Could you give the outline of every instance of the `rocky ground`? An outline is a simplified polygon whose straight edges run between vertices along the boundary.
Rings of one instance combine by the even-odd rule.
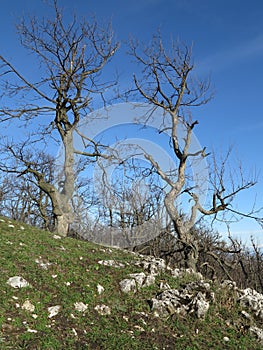
[[[233,281],[206,281],[201,274],[189,270],[173,269],[166,265],[164,260],[140,255],[118,249],[108,248],[69,238],[64,238],[2,218],[0,222],[1,270],[0,331],[0,349],[161,349],[263,349],[263,295],[249,288],[241,291]]]

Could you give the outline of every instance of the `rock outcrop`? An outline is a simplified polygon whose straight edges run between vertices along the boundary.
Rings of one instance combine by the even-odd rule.
[[[203,281],[193,282],[188,284],[182,289],[169,289],[162,292],[155,298],[149,300],[149,304],[155,316],[165,318],[171,315],[176,314],[186,315],[187,314],[195,314],[197,318],[204,318],[209,308],[210,302],[214,300],[214,294],[210,290],[210,284]]]

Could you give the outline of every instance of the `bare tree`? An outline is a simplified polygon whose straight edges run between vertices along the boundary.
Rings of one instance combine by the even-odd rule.
[[[1,185],[3,195],[0,199],[0,214],[28,224],[46,229],[52,229],[54,225],[54,217],[52,213],[52,208],[50,198],[38,185],[34,176],[30,172],[20,177],[22,169],[13,165],[11,169],[8,166],[8,161],[4,158],[5,165],[2,165],[2,170],[6,169],[6,172],[2,178]],[[54,159],[42,152],[35,154],[27,154],[27,159],[41,173],[45,174],[45,181],[54,184]],[[19,151],[15,154],[18,155]]]
[[[163,224],[165,212],[162,208],[161,202],[163,201],[163,190],[160,185],[158,175],[147,171],[139,161],[129,158],[124,161],[121,158],[116,165],[113,173],[108,169],[107,165],[111,166],[113,162],[108,160],[98,161],[97,164],[102,171],[96,174],[91,184],[92,188],[96,182],[96,187],[94,196],[90,193],[86,198],[93,198],[93,223],[92,236],[89,232],[89,239],[103,244],[125,247],[133,247],[141,242],[144,242],[159,233],[158,229]],[[87,227],[83,235],[87,237]]]
[[[198,214],[217,217],[219,213],[232,209],[232,202],[238,193],[255,185],[255,180],[248,181],[243,177],[243,173],[239,173],[239,177],[231,182],[225,181],[227,156],[221,163],[221,168],[216,162],[211,173],[211,200],[203,205],[200,200],[200,196],[194,180],[190,174],[189,168],[193,162],[207,157],[206,148],[191,151],[191,143],[194,129],[199,122],[192,119],[191,107],[200,106],[207,103],[211,98],[209,81],[200,81],[193,75],[192,49],[180,43],[172,43],[169,50],[165,50],[161,36],[153,36],[152,44],[144,47],[135,41],[130,41],[130,52],[141,68],[141,76],[134,75],[135,90],[143,100],[152,105],[153,109],[160,108],[163,112],[163,117],[160,121],[160,127],[159,132],[169,132],[171,147],[178,162],[175,177],[164,171],[152,155],[145,153],[145,157],[155,169],[159,175],[169,187],[164,200],[165,207],[173,223],[178,242],[183,246],[185,266],[196,271],[200,248],[199,243],[191,229],[198,218]],[[177,203],[182,196],[187,196],[186,201],[190,203],[190,210],[187,216]],[[184,128],[184,136],[180,138],[179,128],[182,124]],[[147,114],[145,123],[151,114]]]
[[[62,235],[67,235],[69,225],[72,220],[72,209],[71,202],[74,191],[75,176],[74,171],[74,155],[77,153],[96,159],[101,155],[99,144],[84,135],[79,135],[88,147],[89,152],[83,152],[75,149],[73,141],[74,133],[78,132],[78,124],[86,114],[92,110],[92,100],[98,96],[105,104],[104,93],[114,82],[105,83],[101,82],[100,77],[103,69],[118,48],[118,44],[114,42],[111,25],[100,27],[94,18],[89,22],[83,20],[78,23],[74,16],[71,22],[67,22],[63,17],[63,11],[58,8],[57,0],[53,0],[54,19],[48,19],[38,20],[34,18],[24,19],[17,28],[20,35],[21,45],[27,50],[34,55],[39,65],[39,76],[32,80],[26,77],[27,73],[23,73],[14,66],[10,60],[0,55],[1,66],[2,96],[0,111],[0,122],[10,122],[11,127],[19,123],[25,128],[30,125],[33,130],[22,148],[17,139],[13,143],[5,142],[4,151],[8,150],[19,164],[21,170],[20,175],[32,174],[35,178],[38,187],[48,195],[51,201],[56,231]],[[26,152],[33,147],[37,147],[38,142],[42,142],[40,147],[48,146],[54,139],[62,142],[64,149],[63,174],[60,188],[46,181],[45,175],[35,167],[19,149]],[[36,125],[40,125],[37,131]]]

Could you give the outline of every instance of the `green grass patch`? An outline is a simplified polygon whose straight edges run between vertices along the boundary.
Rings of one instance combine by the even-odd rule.
[[[234,295],[218,293],[215,286],[216,301],[210,308],[205,320],[198,320],[192,316],[183,317],[173,316],[165,320],[157,319],[151,314],[147,300],[154,298],[159,291],[159,282],[167,282],[173,288],[178,288],[195,279],[188,274],[179,279],[174,278],[164,272],[156,278],[156,284],[142,289],[136,294],[122,294],[118,283],[130,273],[141,272],[143,268],[133,265],[139,256],[117,249],[111,249],[90,243],[69,238],[54,239],[53,234],[0,217],[1,272],[0,276],[1,288],[0,311],[0,349],[35,349],[59,350],[70,349],[126,349],[190,349],[261,349],[260,345],[249,335],[245,324],[240,322],[240,310],[236,304]],[[15,289],[7,284],[7,280],[14,276],[22,276],[30,283],[30,287]],[[117,268],[100,265],[98,261],[111,259],[123,263],[125,268]],[[103,304],[109,306],[111,313],[107,315],[101,315],[93,308]],[[61,308],[57,315],[50,318],[48,308],[59,304]],[[76,311],[75,305],[79,301],[88,306],[85,312]],[[34,312],[21,308],[28,299],[34,307]],[[104,292],[99,294],[97,288],[98,283],[104,287]],[[230,341],[224,342],[223,337],[228,337]]]

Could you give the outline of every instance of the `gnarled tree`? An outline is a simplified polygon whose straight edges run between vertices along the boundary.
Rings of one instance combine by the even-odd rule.
[[[192,49],[180,43],[171,43],[169,50],[165,50],[161,36],[157,35],[153,37],[151,45],[143,46],[134,41],[130,41],[130,52],[141,68],[141,74],[134,75],[135,90],[141,99],[152,105],[153,109],[160,108],[163,112],[163,117],[160,121],[160,133],[164,131],[169,134],[171,147],[177,161],[176,175],[172,176],[161,168],[153,155],[145,153],[145,157],[155,169],[158,174],[169,187],[164,200],[166,209],[173,223],[178,243],[183,249],[186,267],[196,270],[200,247],[191,230],[198,218],[198,214],[216,217],[218,213],[233,209],[230,205],[238,193],[255,185],[255,180],[246,181],[241,173],[238,182],[225,181],[226,159],[222,162],[221,167],[216,164],[209,180],[212,192],[210,200],[203,204],[200,199],[200,191],[189,170],[192,164],[200,159],[207,157],[206,148],[201,148],[191,152],[191,145],[194,129],[199,122],[192,118],[191,109],[207,103],[211,98],[209,81],[200,81],[195,79],[192,60]],[[190,205],[190,209],[187,215],[178,204],[182,196]],[[182,125],[184,130],[183,137],[179,130]],[[146,123],[151,114],[147,113]]]
[[[89,152],[82,152],[74,148],[74,133],[78,133],[78,125],[81,120],[93,107],[92,102],[94,98],[101,97],[104,104],[104,91],[115,83],[113,82],[106,83],[101,81],[101,74],[105,66],[114,54],[118,47],[114,40],[111,25],[100,27],[94,18],[89,22],[83,20],[78,23],[74,16],[70,23],[63,16],[63,11],[59,8],[56,0],[53,0],[54,19],[45,18],[41,20],[30,18],[22,21],[17,27],[20,37],[22,46],[36,58],[35,64],[39,63],[39,70],[35,70],[39,75],[30,79],[30,71],[25,67],[24,73],[19,69],[8,59],[0,55],[1,68],[2,96],[0,110],[0,121],[8,123],[12,127],[19,125],[31,131],[26,143],[17,136],[13,142],[6,140],[2,151],[7,152],[12,156],[7,163],[1,163],[4,170],[20,170],[20,175],[29,173],[35,177],[37,185],[50,197],[56,225],[56,231],[62,235],[67,235],[69,225],[72,220],[72,209],[71,202],[74,191],[75,176],[74,169],[74,155],[78,153],[96,159],[100,156],[100,145],[93,140],[83,139],[84,143],[89,144]],[[47,181],[45,175],[35,167],[34,163],[18,150],[32,151],[32,147],[47,151],[54,139],[62,144],[64,149],[63,174],[60,188]]]

